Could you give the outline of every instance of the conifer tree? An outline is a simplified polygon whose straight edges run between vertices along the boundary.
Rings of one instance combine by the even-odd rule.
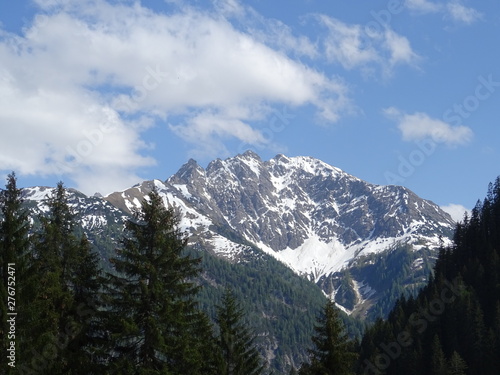
[[[14,316],[16,322],[14,326],[15,332],[10,333],[10,325],[7,321],[7,313],[15,313],[27,308],[26,297],[24,291],[27,261],[29,256],[30,244],[28,236],[30,225],[26,211],[22,207],[21,190],[17,188],[17,182],[14,172],[7,177],[6,189],[0,191],[0,294],[1,301],[0,306],[1,317],[0,330],[0,335],[2,339],[0,345],[1,352],[0,367],[4,369],[9,373],[17,373],[15,368],[9,367],[7,355],[11,342],[15,342],[16,355],[15,362],[18,366],[28,359],[22,353],[21,348],[27,340],[26,330],[27,322],[23,321],[22,314]]]
[[[466,373],[467,365],[466,363],[459,354],[455,351],[454,351],[449,361],[449,374],[452,375],[465,375]]]
[[[95,256],[91,254],[90,245],[76,235],[77,222],[69,204],[66,189],[61,181],[47,201],[48,215],[41,217],[41,231],[35,235],[34,246],[34,254],[29,269],[32,277],[26,281],[30,288],[31,307],[27,313],[29,317],[32,339],[27,350],[32,356],[31,367],[36,367],[39,373],[46,374],[87,374],[92,366],[89,353],[91,330],[90,317],[94,312],[93,307],[98,297],[99,270]]]
[[[326,304],[315,328],[315,334],[312,339],[315,348],[309,351],[311,362],[302,366],[299,373],[301,375],[348,375],[353,374],[354,363],[357,359],[357,355],[354,351],[353,344],[348,338],[342,323],[340,319],[338,310],[332,301],[328,301]]]
[[[431,375],[448,375],[447,362],[444,354],[442,348],[441,343],[438,336],[435,334],[433,341],[431,349]]]
[[[434,271],[434,277],[429,278],[429,284],[420,291],[413,304],[403,303],[404,319],[396,319],[394,312],[390,314],[387,323],[394,335],[405,331],[411,335],[408,340],[410,347],[403,349],[401,355],[384,369],[384,373],[388,375],[406,373],[413,368],[416,373],[470,374],[497,374],[499,369],[500,329],[500,291],[498,287],[500,279],[500,210],[500,177],[489,187],[487,198],[482,202],[478,201],[470,216],[465,216],[463,222],[457,224],[454,237],[454,244],[449,247],[441,249]],[[365,335],[361,363],[377,354],[377,345],[367,346],[367,339],[375,334],[374,328],[369,328]],[[443,363],[444,353],[453,353],[444,367]],[[414,359],[410,359],[405,353],[413,350],[416,354]],[[419,319],[421,313],[426,313],[426,319]],[[379,345],[388,341],[379,339]]]
[[[101,366],[102,354],[100,350],[104,344],[104,329],[103,324],[105,324],[102,308],[101,287],[105,281],[99,263],[98,255],[92,250],[91,245],[86,236],[83,235],[78,246],[75,262],[77,269],[73,271],[69,280],[73,294],[73,305],[71,313],[75,316],[75,323],[78,328],[75,337],[68,344],[68,350],[71,354],[70,362],[72,370],[72,374],[80,374],[85,375],[102,373]]]
[[[116,257],[112,260],[117,274],[109,274],[109,285],[107,290],[108,320],[110,327],[111,342],[110,357],[111,370],[123,374],[213,374],[210,361],[202,357],[212,336],[207,321],[198,310],[194,299],[198,288],[192,281],[199,272],[198,265],[200,260],[191,258],[183,253],[187,240],[178,228],[178,220],[172,208],[166,208],[159,193],[155,189],[143,200],[141,209],[134,220],[126,222],[126,235]]]
[[[255,337],[243,321],[244,315],[243,310],[239,307],[235,297],[232,291],[227,289],[223,297],[221,305],[217,309],[217,317],[216,319],[219,329],[218,343],[221,357],[219,371],[219,375],[259,375],[263,373],[264,369],[260,356],[254,344]]]

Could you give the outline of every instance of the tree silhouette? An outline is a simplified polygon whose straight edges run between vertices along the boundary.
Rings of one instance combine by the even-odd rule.
[[[353,374],[353,367],[357,357],[353,347],[353,343],[349,340],[339,316],[339,311],[331,300],[326,303],[322,313],[318,319],[318,323],[315,329],[315,334],[312,339],[315,348],[310,350],[310,363],[302,366],[299,373],[301,375],[348,375]]]

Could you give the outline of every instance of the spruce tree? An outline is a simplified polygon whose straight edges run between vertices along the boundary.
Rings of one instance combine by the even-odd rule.
[[[204,316],[197,308],[195,298],[198,288],[192,281],[199,273],[198,265],[200,261],[183,254],[187,240],[178,228],[178,220],[172,208],[166,208],[159,194],[155,188],[142,202],[142,207],[134,220],[129,220],[126,224],[126,233],[116,257],[111,259],[116,273],[109,275],[109,284],[106,292],[110,341],[110,371],[125,374],[213,374],[210,361],[203,357],[206,348],[212,338],[210,328]]]
[[[244,315],[243,310],[239,307],[235,297],[232,291],[227,289],[223,297],[221,305],[217,309],[217,316],[216,320],[219,328],[218,343],[221,356],[219,370],[219,375],[259,375],[263,373],[264,369],[260,355],[254,345],[255,336],[251,332],[244,322]]]
[[[353,374],[354,363],[357,359],[357,355],[354,350],[354,345],[348,338],[339,315],[339,311],[332,301],[328,301],[325,306],[322,313],[318,319],[318,323],[315,327],[315,334],[312,338],[314,349],[309,350],[310,356],[310,363],[302,366],[299,372],[300,375],[348,375]]]
[[[431,375],[448,375],[447,362],[438,336],[435,334],[433,341],[431,349]]]
[[[68,344],[68,350],[71,354],[70,362],[72,370],[72,374],[80,374],[84,375],[95,374],[101,374],[102,348],[105,342],[104,334],[105,328],[102,324],[105,324],[102,308],[101,288],[105,281],[99,263],[98,255],[93,251],[90,242],[84,235],[79,242],[75,261],[76,269],[72,272],[69,280],[73,294],[73,306],[71,312],[75,318],[75,322],[77,329],[76,335]]]
[[[466,373],[467,365],[466,363],[459,354],[455,351],[454,351],[449,361],[449,375],[465,375]]]
[[[22,207],[23,201],[21,197],[21,190],[17,188],[17,182],[14,172],[7,177],[6,189],[0,191],[0,294],[1,301],[0,306],[1,317],[0,334],[2,338],[0,345],[1,352],[0,365],[7,373],[17,373],[17,369],[7,365],[8,362],[15,363],[18,367],[29,359],[21,351],[28,339],[27,324],[22,313],[15,315],[7,316],[7,313],[14,313],[21,312],[27,308],[25,291],[26,268],[30,250],[30,242],[28,236],[30,225],[26,211]],[[7,357],[12,341],[16,350],[15,362],[11,362]],[[15,331],[10,331],[11,325],[7,320],[13,318],[16,323],[12,326]]]
[[[30,308],[27,314],[29,318],[32,338],[29,347],[25,351],[33,356],[30,365],[42,374],[89,374],[92,367],[90,349],[91,344],[92,326],[99,286],[99,270],[97,262],[88,244],[77,235],[77,221],[69,205],[67,193],[61,181],[47,200],[48,215],[40,217],[41,229],[34,237],[34,253],[28,270],[32,276],[27,282],[30,287]]]

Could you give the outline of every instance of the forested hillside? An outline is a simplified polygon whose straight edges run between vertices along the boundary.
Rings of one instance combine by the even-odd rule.
[[[300,375],[324,375],[371,374],[398,375],[405,374],[423,375],[498,375],[500,368],[500,177],[494,184],[490,184],[487,195],[483,202],[478,201],[470,216],[457,225],[452,246],[442,247],[433,272],[427,285],[414,297],[402,296],[391,311],[387,320],[380,319],[366,331],[360,343],[346,340],[343,327],[339,325],[338,315],[328,305],[318,322],[317,333],[312,339],[309,363],[304,364],[300,370]]]
[[[197,296],[200,288],[196,281],[200,274],[199,259],[185,253],[187,240],[177,227],[178,220],[173,210],[165,208],[161,197],[153,190],[134,219],[129,219],[119,248],[111,259],[112,272],[103,272],[97,257],[70,210],[64,185],[60,182],[47,202],[48,211],[40,220],[40,228],[34,232],[21,200],[21,191],[17,188],[15,176],[10,174],[6,188],[0,195],[2,218],[0,229],[0,266],[2,283],[0,289],[2,316],[0,331],[2,351],[0,366],[5,374],[94,374],[263,374],[267,364],[254,346],[255,335],[244,320],[244,313],[233,294],[228,290],[216,308],[215,325],[199,307]]]
[[[4,354],[0,363],[6,374],[260,374],[297,372],[301,374],[418,374],[455,375],[498,374],[500,346],[500,178],[490,185],[486,196],[456,228],[452,245],[442,246],[434,268],[425,286],[415,281],[424,279],[421,257],[413,256],[406,247],[394,248],[386,258],[379,254],[359,259],[340,278],[336,298],[344,298],[343,304],[349,304],[349,287],[342,291],[342,283],[350,283],[361,267],[368,282],[391,296],[400,295],[390,311],[386,320],[379,319],[362,335],[365,326],[340,312],[312,283],[304,282],[285,265],[254,247],[232,263],[193,243],[179,230],[176,210],[167,207],[156,189],[151,189],[134,217],[128,218],[121,239],[107,241],[106,259],[101,259],[68,203],[68,193],[61,182],[46,199],[46,211],[31,219],[13,174],[0,194],[1,221],[0,225],[1,299],[2,322],[0,329]],[[400,284],[413,285],[414,289],[400,289]],[[404,279],[392,284],[396,276]]]
[[[17,311],[24,311],[16,320],[14,363],[17,367],[9,370],[54,374],[78,367],[81,373],[105,373],[123,368],[129,369],[140,364],[121,360],[120,352],[129,350],[123,343],[133,339],[124,333],[147,329],[134,321],[132,309],[139,312],[154,304],[150,298],[158,298],[162,301],[173,293],[163,294],[157,285],[153,294],[149,297],[142,295],[144,285],[139,281],[152,269],[165,275],[176,274],[178,270],[168,267],[174,258],[179,258],[181,271],[177,277],[190,283],[181,287],[176,298],[194,307],[180,315],[200,316],[192,322],[196,327],[186,339],[207,342],[217,348],[218,314],[226,292],[230,290],[241,313],[242,322],[254,336],[252,344],[258,351],[260,364],[282,374],[307,359],[307,344],[313,331],[314,319],[327,299],[315,285],[301,278],[280,262],[256,248],[243,254],[236,262],[230,263],[191,241],[179,231],[177,213],[164,207],[162,199],[156,199],[154,204],[172,216],[154,230],[179,238],[167,264],[152,259],[146,252],[172,249],[170,240],[151,245],[144,230],[147,223],[153,224],[157,218],[143,211],[152,205],[152,196],[158,198],[152,190],[135,218],[104,206],[98,198],[85,198],[77,192],[65,189],[62,183],[45,195],[43,206],[22,200],[23,192],[17,188],[15,176],[11,175],[1,193],[1,238],[2,299],[7,302],[9,273],[14,273],[16,279],[15,300]],[[351,335],[359,337],[363,330],[363,324],[342,314]],[[207,354],[198,353],[198,360],[206,356],[207,362],[217,349],[206,348]],[[2,334],[7,333],[10,327],[3,318]],[[162,313],[155,311],[155,321],[162,323]],[[2,316],[6,316],[8,305],[2,304]],[[10,341],[2,341],[3,348],[7,351]],[[172,326],[172,322],[163,321],[164,325]],[[72,207],[79,207],[78,215]],[[102,220],[106,225],[97,225]]]
[[[435,266],[433,275],[428,284],[416,298],[403,298],[398,301],[386,322],[378,321],[365,335],[361,344],[361,373],[404,374],[498,374],[500,369],[500,271],[500,178],[494,184],[490,184],[487,195],[483,202],[478,202],[471,215],[456,227],[453,245],[442,249]]]

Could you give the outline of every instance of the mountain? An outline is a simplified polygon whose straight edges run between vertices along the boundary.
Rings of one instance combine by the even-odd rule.
[[[73,189],[68,189],[69,201],[84,231],[100,254],[104,268],[109,268],[108,259],[113,256],[123,234],[123,223],[130,218],[149,192],[156,187],[166,204],[175,207],[179,215],[181,228],[189,237],[188,251],[202,258],[200,305],[213,316],[214,306],[227,286],[234,289],[258,334],[261,350],[278,373],[287,373],[292,365],[296,366],[305,360],[315,318],[327,294],[347,315],[343,316],[351,335],[360,335],[362,328],[359,318],[370,321],[386,316],[401,293],[414,295],[426,282],[441,244],[448,244],[455,224],[450,217],[432,202],[420,198],[404,187],[373,185],[314,158],[277,156],[265,162],[255,153],[248,152],[225,160],[215,159],[205,169],[192,159],[166,180],[145,181],[128,189],[105,196],[96,195],[89,197]],[[23,196],[37,226],[37,217],[47,211],[44,201],[53,189],[46,187],[24,188]]]
[[[325,302],[325,296],[314,284],[296,274],[285,265],[250,244],[237,245],[242,250],[237,257],[222,258],[212,251],[216,247],[206,248],[208,242],[198,242],[192,239],[186,251],[192,256],[201,258],[202,277],[196,281],[203,286],[198,296],[200,306],[210,317],[215,318],[215,306],[221,302],[221,298],[227,286],[233,290],[246,314],[246,319],[258,336],[256,343],[272,369],[278,374],[287,373],[292,366],[298,366],[307,359],[307,348],[317,313]],[[123,235],[124,222],[132,218],[129,208],[119,209],[98,196],[88,197],[73,189],[67,189],[69,205],[81,226],[80,230],[85,233],[92,243],[95,250],[100,254],[102,267],[107,271],[111,270],[109,258],[115,256]],[[23,188],[22,195],[36,232],[40,223],[40,217],[48,212],[46,201],[52,194],[54,189],[47,187]],[[345,321],[349,328],[350,334],[360,336],[362,329],[362,325],[344,316]],[[221,239],[229,237],[233,240],[225,240],[234,247],[236,242],[244,240],[233,233],[226,233],[214,245],[218,246],[223,243]],[[143,187],[150,190],[154,183],[145,183]],[[192,222],[184,215],[183,226]],[[201,231],[196,237],[204,238]],[[140,193],[136,199],[144,197]]]
[[[163,196],[166,203],[177,207],[182,218],[181,227],[190,234],[191,240],[220,257],[235,262],[247,253],[249,246],[257,247],[286,265],[296,273],[318,284],[348,313],[363,313],[378,300],[384,308],[372,309],[372,316],[387,312],[391,305],[384,300],[384,295],[391,286],[391,278],[382,278],[373,273],[389,259],[395,269],[386,270],[394,279],[403,278],[400,292],[418,289],[425,281],[439,246],[448,243],[455,224],[449,215],[432,202],[420,198],[408,189],[400,186],[377,186],[364,181],[312,157],[287,157],[281,154],[268,161],[262,161],[257,154],[250,151],[232,158],[212,161],[205,169],[191,159],[166,181],[147,181],[126,190],[108,195],[105,199],[114,206],[130,213],[140,206],[141,199],[155,186]]]
[[[90,197],[74,189],[67,189],[69,204],[81,226],[81,229],[93,245],[95,249],[100,255],[104,269],[109,270],[110,266],[107,260],[112,256],[122,235],[125,221],[131,216],[112,205],[101,197],[96,196]],[[22,189],[22,197],[29,211],[31,220],[36,229],[39,224],[39,217],[44,215],[49,210],[45,200],[50,197],[54,189],[50,187],[42,187],[31,187]]]

